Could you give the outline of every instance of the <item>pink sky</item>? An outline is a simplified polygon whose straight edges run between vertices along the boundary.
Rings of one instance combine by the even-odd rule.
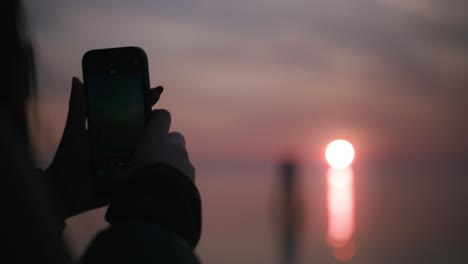
[[[192,156],[198,159],[224,158],[271,159],[286,149],[317,155],[330,140],[338,137],[350,139],[363,156],[443,156],[463,152],[468,147],[466,104],[467,62],[466,18],[459,8],[460,2],[432,1],[382,1],[360,0],[356,1],[300,1],[284,3],[277,1],[202,1],[198,3],[144,1],[128,2],[103,1],[98,4],[93,1],[50,1],[44,2],[26,1],[36,44],[41,111],[48,124],[46,136],[52,149],[57,144],[64,121],[71,76],[81,76],[81,56],[89,49],[118,46],[135,45],[143,47],[148,52],[152,85],[164,85],[166,89],[158,107],[167,108],[173,113],[173,128],[186,134]]]

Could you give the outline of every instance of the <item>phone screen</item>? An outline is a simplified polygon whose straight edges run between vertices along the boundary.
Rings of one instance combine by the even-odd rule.
[[[146,103],[149,90],[149,82],[147,62],[146,56],[142,50],[131,48],[115,48],[111,49],[95,50],[86,53],[83,59],[83,72],[88,98],[88,129],[90,138],[91,158],[91,166],[96,178],[96,183],[105,189],[114,183],[124,174],[125,169],[129,166],[134,153],[144,132],[147,117],[151,109]]]
[[[96,162],[104,167],[123,166],[127,166],[132,156],[136,146],[145,128],[145,113],[143,93],[141,88],[143,84],[142,76],[136,73],[130,74],[116,74],[102,75],[96,74],[88,77],[89,101],[89,110],[93,125],[92,137],[94,158]]]

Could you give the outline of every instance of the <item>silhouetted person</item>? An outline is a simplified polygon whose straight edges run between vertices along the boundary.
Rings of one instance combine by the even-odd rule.
[[[85,263],[199,263],[193,251],[199,240],[201,228],[201,205],[198,191],[194,183],[195,171],[188,158],[183,137],[177,133],[170,133],[170,113],[164,110],[153,111],[143,139],[133,157],[134,173],[123,182],[109,202],[93,193],[91,174],[89,170],[87,131],[85,127],[86,111],[85,91],[80,81],[74,77],[66,126],[59,147],[52,163],[46,170],[34,169],[28,135],[29,131],[26,112],[27,100],[34,100],[34,66],[31,44],[27,38],[21,6],[18,1],[4,0],[1,11],[8,21],[2,24],[3,41],[8,43],[3,53],[7,63],[7,73],[2,85],[0,97],[0,121],[1,197],[0,201],[3,245],[1,259],[12,263],[72,263],[61,236],[66,218],[111,203],[105,215],[110,227],[97,235],[81,259]],[[152,89],[151,95],[155,104],[163,87]]]

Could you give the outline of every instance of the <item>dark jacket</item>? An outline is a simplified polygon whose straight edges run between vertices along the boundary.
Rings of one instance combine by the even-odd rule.
[[[201,226],[201,205],[199,193],[193,182],[189,178],[170,166],[159,164],[144,169],[122,184],[112,202],[106,214],[106,220],[111,224],[110,228],[100,233],[88,248],[82,260],[85,263],[199,263],[193,251],[200,238]]]
[[[82,263],[200,263],[193,251],[200,238],[201,228],[201,203],[197,188],[190,179],[172,167],[162,164],[158,164],[142,170],[121,186],[108,209],[106,219],[111,224],[109,228],[99,233],[89,246],[81,260]],[[3,155],[3,180],[1,195],[2,219],[0,227],[2,236],[6,245],[2,247],[2,258],[13,263],[71,263],[71,258],[61,238],[62,225],[55,204],[53,191],[49,190],[39,176],[31,172],[31,162],[18,158],[26,156],[14,141],[8,142],[2,141],[2,150],[9,151],[10,155]]]

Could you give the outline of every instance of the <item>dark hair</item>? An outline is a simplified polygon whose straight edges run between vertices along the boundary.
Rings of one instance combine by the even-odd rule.
[[[6,242],[6,250],[2,251],[2,259],[11,259],[18,263],[70,263],[70,259],[61,240],[59,228],[55,225],[56,219],[48,194],[48,190],[39,177],[33,173],[26,108],[29,99],[33,100],[35,89],[35,74],[32,47],[27,30],[22,6],[19,0],[2,0],[1,5],[1,10],[8,23],[2,23],[3,39],[7,46],[3,53],[3,57],[7,57],[7,75],[0,91],[0,122],[2,126],[0,130],[0,157],[2,170],[1,174],[2,182],[0,186],[0,206],[5,216],[2,223],[5,235],[2,232],[2,237]]]
[[[11,155],[7,152],[13,151],[18,153],[26,159],[31,159],[31,154],[28,130],[27,114],[26,110],[28,99],[33,99],[35,92],[35,74],[33,50],[27,29],[24,11],[21,1],[15,0],[3,0],[1,5],[3,14],[8,23],[2,23],[4,37],[3,39],[7,44],[3,53],[6,57],[7,67],[7,76],[3,78],[4,81],[0,89],[0,120],[3,128],[0,136],[4,137],[1,142],[6,143],[11,147],[6,147],[1,150],[1,156],[6,155]],[[14,148],[11,144],[15,144]]]
[[[2,30],[6,35],[4,39],[7,43],[7,48],[4,53],[7,58],[7,72],[6,81],[1,87],[0,106],[3,112],[10,116],[18,130],[27,133],[27,129],[26,114],[25,110],[27,99],[34,95],[35,91],[35,73],[33,51],[32,46],[27,29],[25,19],[24,10],[19,0],[4,0],[2,9],[7,18],[7,23],[3,24],[6,29]]]

